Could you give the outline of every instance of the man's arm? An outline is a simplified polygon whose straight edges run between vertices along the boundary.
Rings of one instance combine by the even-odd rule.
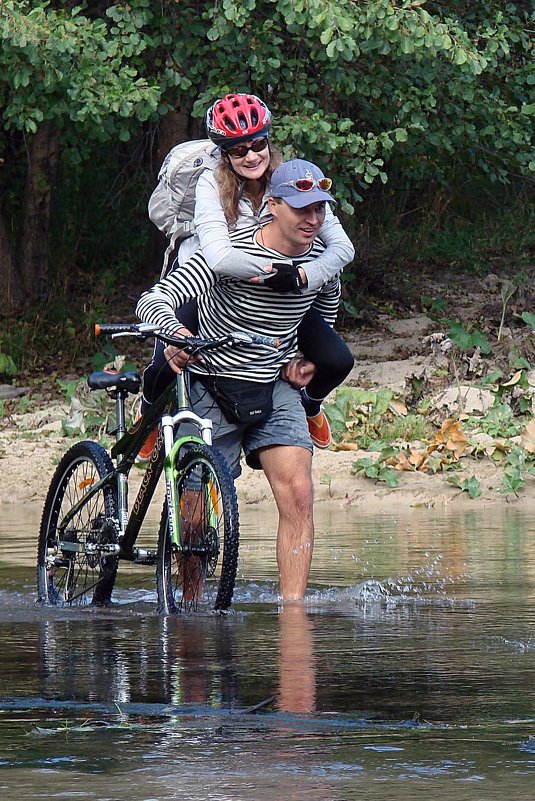
[[[217,276],[208,268],[201,254],[198,253],[183,265],[173,269],[168,276],[158,282],[149,290],[143,293],[136,306],[136,315],[144,322],[152,324],[173,332],[184,327],[179,318],[181,306],[206,292],[218,282]]]

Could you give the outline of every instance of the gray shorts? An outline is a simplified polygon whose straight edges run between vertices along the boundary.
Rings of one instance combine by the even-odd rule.
[[[293,388],[288,382],[278,379],[275,383],[273,393],[273,411],[267,419],[258,424],[234,424],[227,421],[216,402],[199,381],[194,382],[189,394],[194,411],[201,417],[211,418],[213,425],[213,444],[223,454],[231,469],[233,477],[237,478],[241,473],[240,456],[243,448],[247,464],[254,469],[262,469],[258,457],[258,451],[271,446],[282,445],[302,447],[312,452],[313,446],[309,433],[305,413],[301,403],[299,391]]]

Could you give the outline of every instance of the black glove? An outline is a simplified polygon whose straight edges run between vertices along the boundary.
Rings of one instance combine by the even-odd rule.
[[[273,262],[273,268],[277,271],[264,277],[264,285],[274,291],[282,293],[287,293],[292,292],[299,295],[301,289],[305,288],[306,284],[300,277],[298,269],[292,262]]]

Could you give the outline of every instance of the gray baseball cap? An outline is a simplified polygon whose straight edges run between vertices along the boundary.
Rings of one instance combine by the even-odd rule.
[[[327,190],[331,185],[330,179],[327,179],[321,169],[311,162],[301,159],[293,159],[282,164],[274,170],[270,182],[270,196],[282,199],[294,208],[302,208],[311,204],[327,201],[333,203],[337,202]],[[328,184],[325,188],[321,189],[321,183]]]

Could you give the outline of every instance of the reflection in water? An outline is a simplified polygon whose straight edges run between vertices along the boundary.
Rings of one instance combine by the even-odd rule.
[[[131,703],[189,705],[197,707],[228,708],[237,711],[263,700],[262,684],[240,688],[239,653],[249,664],[250,654],[242,653],[246,642],[237,640],[246,638],[255,648],[264,637],[270,640],[261,646],[264,658],[274,662],[267,672],[266,692],[274,688],[278,710],[297,713],[314,711],[316,686],[313,635],[313,619],[302,604],[285,606],[258,630],[249,618],[238,621],[223,617],[200,619],[153,616],[130,620],[102,619],[47,620],[38,624],[38,686],[33,693],[47,699],[116,702],[119,706]],[[24,655],[16,648],[16,664],[26,661]],[[26,653],[31,665],[35,655]],[[261,654],[254,653],[253,664]],[[278,687],[273,685],[278,675]]]
[[[313,645],[313,623],[302,604],[291,604],[283,607],[279,615],[280,634],[279,639],[279,690],[277,700],[277,707],[281,710],[291,712],[311,712],[315,710],[316,683],[315,670],[315,661]]]
[[[71,620],[48,620],[37,625],[38,669],[42,686],[33,690],[46,699],[113,702],[119,705],[132,703],[212,706],[217,708],[233,705],[237,698],[238,681],[233,654],[233,630],[225,618],[188,619],[179,617],[161,617],[156,615],[126,618],[112,615],[103,619],[85,619],[81,616]]]
[[[0,705],[0,797],[110,799],[114,801],[176,800],[201,801],[271,801],[275,798],[340,801],[442,797],[454,801],[489,801],[503,797],[532,801],[535,722],[535,548],[532,519],[513,510],[473,514],[417,510],[405,515],[366,516],[351,510],[318,510],[318,534],[313,576],[315,584],[306,603],[278,607],[274,539],[269,514],[245,508],[240,582],[234,612],[226,616],[157,616],[152,575],[133,592],[127,572],[116,604],[107,610],[54,610],[35,607],[33,556],[28,559],[28,525],[11,517],[7,530],[0,520],[0,670],[3,700]]]

